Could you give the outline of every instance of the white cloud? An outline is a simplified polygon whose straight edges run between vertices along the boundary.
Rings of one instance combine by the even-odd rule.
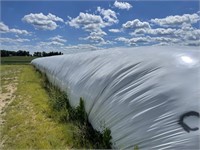
[[[176,43],[180,42],[180,39],[175,38],[161,37],[151,37],[151,41],[154,42],[168,43]]]
[[[184,44],[184,45],[191,46],[200,46],[200,40],[195,40],[197,41],[189,41],[185,43]]]
[[[26,22],[33,25],[35,29],[51,30],[55,30],[58,26],[56,22],[64,22],[63,19],[56,16],[50,13],[47,15],[42,14],[44,13],[37,13],[35,14],[31,13],[27,15],[25,15],[22,19],[22,21]]]
[[[108,34],[101,29],[104,28],[113,24],[118,23],[118,21],[117,16],[115,12],[109,9],[102,9],[101,7],[97,7],[97,9],[96,13],[100,14],[99,15],[80,12],[79,16],[78,16],[75,18],[68,17],[69,19],[69,21],[67,23],[69,26],[77,28],[80,28],[90,33],[87,37],[82,37],[78,39],[83,40],[87,40],[91,42],[95,43],[99,45],[111,44],[112,42],[104,40],[104,38],[102,38]]]
[[[63,48],[63,52],[66,54],[71,53],[76,53],[88,51],[93,51],[101,49],[101,48],[95,46],[90,44],[80,44],[76,45],[73,45],[67,46]]]
[[[112,45],[116,43],[116,42],[108,40],[105,40],[101,42],[94,45],[100,46],[107,45]]]
[[[98,36],[90,36],[92,35],[88,36],[84,38],[79,38],[83,40],[88,40],[92,42],[97,42],[95,43],[99,42],[97,43],[105,41],[104,40],[102,37]]]
[[[0,44],[0,49],[14,50],[25,49],[23,50],[28,50],[32,53],[36,51],[40,51],[40,52],[44,51],[48,52],[53,51],[60,51],[64,53],[64,54],[75,53],[83,52],[87,51],[91,51],[100,50],[101,48],[97,46],[90,44],[84,44],[70,45],[66,46],[55,42],[56,41],[52,42],[51,41],[49,42],[42,42],[36,43],[33,45],[25,43],[21,43],[9,44],[8,42],[8,44],[4,42],[1,46]],[[7,39],[7,41],[10,41],[10,39]],[[0,41],[2,41],[1,39],[0,37]]]
[[[121,32],[121,29],[109,29],[109,32],[117,33]]]
[[[164,28],[158,28],[154,29],[149,29],[148,33],[147,31],[148,34],[157,35],[172,35],[175,31],[177,29],[167,28],[168,29]]]
[[[103,46],[101,45],[113,44],[113,42],[108,40],[105,40],[103,37],[108,34],[103,31],[101,29],[100,31],[94,32],[90,32],[89,36],[82,38],[84,37],[78,38],[81,40],[87,40],[93,43],[97,43],[94,45]]]
[[[198,22],[200,19],[200,18],[199,14],[195,13],[193,14],[185,14],[181,16],[180,15],[170,16],[165,17],[167,18],[162,18],[158,19],[160,18],[151,19],[151,22],[158,25],[166,27],[171,26],[179,26],[185,23],[189,24],[193,24]]]
[[[2,32],[0,33],[9,32],[9,27],[2,22],[0,22],[0,32]]]
[[[97,7],[97,10],[103,17],[104,22],[106,26],[110,26],[114,24],[118,23],[119,19],[118,21],[117,16],[116,14],[113,10],[109,9],[106,10],[100,7]]]
[[[151,37],[148,36],[144,37],[137,37],[129,39],[127,39],[129,40],[124,42],[128,44],[128,45],[133,46],[140,44],[146,44],[150,42],[151,42]]]
[[[146,44],[150,44],[157,43],[155,44],[162,43],[164,45],[163,43],[173,44],[177,43],[176,44],[181,42],[181,40],[176,38],[162,37],[156,37],[145,36],[141,37],[136,37],[132,38],[128,39],[130,38],[121,37],[114,39],[117,41],[124,42],[124,43],[129,45],[130,46],[142,45]]]
[[[200,40],[200,29],[189,28],[191,29],[187,30],[189,29],[185,30],[187,29],[177,29],[174,33],[177,38],[180,38],[184,40]]]
[[[128,43],[129,39],[124,37],[119,37],[114,39],[117,41]]]
[[[159,19],[151,19],[151,22],[156,24],[162,26],[162,28],[151,28],[149,22],[141,22],[140,20],[136,19],[132,21],[128,21],[124,24],[121,26],[125,29],[130,29],[131,33],[129,33],[133,38],[128,39],[122,37],[114,39],[125,43],[129,45],[136,44],[146,44],[144,43],[152,44],[156,44],[181,45],[188,45],[197,46],[199,45],[200,37],[200,29],[197,29],[192,26],[192,24],[197,23],[200,19],[199,15],[197,14],[185,14],[181,16],[177,15],[173,16],[169,16],[165,18]],[[174,27],[176,28],[171,28]]]
[[[128,10],[133,7],[132,6],[132,5],[126,2],[121,2],[115,1],[114,6],[120,9],[124,9]]]
[[[142,29],[137,29],[133,32],[129,34],[133,36],[134,36],[138,34],[145,34],[154,35],[161,36],[170,35],[174,35],[174,33],[176,30],[177,29],[167,28],[156,28],[154,29],[150,28],[144,29],[146,28]]]
[[[55,41],[50,41],[48,42],[41,42],[40,41],[39,46],[63,46],[65,44]]]
[[[24,30],[17,29],[13,28],[11,29],[6,25],[2,22],[0,22],[0,33],[14,33],[19,34],[30,35],[30,33],[28,31]]]
[[[92,32],[91,31],[90,36],[98,36],[102,37],[106,35],[107,35],[107,33],[101,30],[100,30],[96,32]]]
[[[30,34],[28,31],[24,30],[14,29],[10,29],[11,34],[12,33],[21,34],[27,35]]]
[[[155,29],[149,28],[140,28],[133,31],[135,32],[131,32],[130,35],[137,39],[131,39],[135,42],[133,43],[139,43],[139,40],[138,42],[137,38],[142,39],[139,37],[150,37],[148,42],[151,44],[155,43],[158,44],[164,44],[173,45],[171,44],[182,45],[199,46],[200,36],[200,29],[195,29],[197,28],[192,27],[192,25],[187,23],[183,23],[180,27],[182,28],[153,28]],[[124,42],[127,43],[130,45],[131,41],[129,40],[128,39],[128,43],[127,40]],[[144,43],[144,41],[141,42]]]
[[[131,39],[123,37],[117,37],[119,38],[115,38],[115,41],[123,42],[128,45],[131,46],[135,46],[136,44],[133,39]]]
[[[12,43],[14,44],[19,43],[28,42],[31,40],[27,39],[19,38],[12,39],[14,38],[0,38],[0,42],[3,43]]]
[[[123,28],[128,29],[134,29],[132,30],[140,29],[144,28],[145,29],[151,28],[149,23],[147,22],[142,22],[138,19],[136,19],[132,21],[128,21],[122,25]]]
[[[99,36],[92,35],[94,36],[90,35],[89,36],[82,38],[79,39],[82,40],[88,40],[93,43],[95,43],[95,45],[102,46],[103,45],[112,44],[114,43],[108,40],[105,40],[103,37]]]
[[[102,20],[101,16],[92,14],[84,13],[80,12],[79,16],[75,17],[77,18],[72,18],[66,23],[68,24],[72,27],[79,28],[81,28],[87,31],[97,31],[104,27],[105,27],[104,21]]]
[[[113,24],[118,23],[118,21],[117,16],[115,12],[109,9],[106,10],[101,8],[102,7],[97,7],[97,11],[99,14],[100,15],[94,14],[92,14],[80,12],[80,14],[76,17],[74,18],[68,17],[69,19],[70,20],[66,22],[69,26],[77,28],[81,28],[86,31],[91,32],[102,32],[102,28],[113,25]]]
[[[68,41],[62,37],[63,36],[58,35],[50,38],[48,38],[52,41],[59,42],[60,43],[64,43]]]
[[[68,41],[61,36],[59,35],[56,36],[52,37],[47,40],[49,41],[45,41],[39,42],[38,46],[39,45],[41,47],[50,46],[57,47],[61,47],[65,45],[65,41],[66,42]]]

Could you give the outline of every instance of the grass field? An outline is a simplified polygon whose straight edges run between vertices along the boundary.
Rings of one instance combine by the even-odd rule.
[[[1,107],[0,120],[1,130],[0,145],[0,149],[62,149],[81,148],[81,145],[78,145],[76,139],[79,138],[75,136],[80,132],[76,125],[69,122],[64,124],[57,121],[53,119],[52,115],[52,111],[49,102],[49,95],[44,89],[41,84],[41,79],[39,73],[35,72],[34,68],[30,65],[2,65],[1,68],[1,94],[0,99]]]
[[[68,96],[48,82],[47,78],[32,66],[29,64],[33,57],[29,58],[30,57],[4,57],[5,64],[0,66],[0,73],[1,77],[0,88],[0,139],[0,149],[61,149],[84,148],[88,149],[95,148],[110,148],[111,143],[110,142],[111,137],[110,134],[110,130],[106,129],[102,134],[99,132],[94,130],[90,124],[86,116],[83,100],[80,99],[80,105],[76,108],[68,107]]]
[[[34,57],[22,56],[11,56],[9,57],[1,57],[1,64],[13,64],[11,65],[16,64],[24,64],[22,65],[27,64],[28,64],[34,59],[38,57]]]

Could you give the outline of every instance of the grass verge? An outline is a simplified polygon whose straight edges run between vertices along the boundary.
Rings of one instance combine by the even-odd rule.
[[[62,149],[79,148],[74,141],[73,133],[79,132],[77,127],[72,123],[68,123],[62,124],[49,117],[51,114],[51,108],[49,105],[49,101],[50,99],[48,94],[42,86],[40,76],[36,73],[32,66],[28,65],[19,65],[18,68],[22,71],[19,73],[18,84],[17,89],[15,93],[15,98],[11,104],[6,108],[4,114],[5,114],[4,118],[5,122],[2,126],[0,141],[4,141],[3,149]],[[16,65],[9,65],[9,67],[2,65],[2,70],[6,70],[3,68],[6,67],[8,72],[16,67]],[[9,76],[13,76],[10,73]],[[3,71],[0,73],[4,73]]]
[[[49,82],[47,76],[36,69],[41,75],[41,79],[43,79],[43,84],[42,84],[44,88],[48,93],[50,97],[50,101],[49,102],[52,109],[52,116],[50,117],[55,117],[54,119],[62,123],[67,123],[71,122],[72,123],[77,127],[79,132],[74,132],[73,136],[77,146],[83,148],[104,149],[110,149],[112,146],[111,139],[112,139],[111,135],[111,131],[107,128],[104,129],[103,133],[101,133],[95,130],[90,123],[88,119],[88,116],[85,110],[85,106],[83,98],[80,98],[80,103],[78,104],[80,105],[75,108],[71,107],[69,101],[68,97],[66,93],[61,91],[56,87]]]
[[[49,84],[45,84],[49,81],[44,78],[41,78],[41,74],[35,70],[32,66],[28,65],[1,65],[1,75],[7,77],[5,82],[3,78],[2,79],[3,86],[14,81],[10,79],[17,76],[17,89],[14,93],[14,100],[8,106],[5,110],[3,118],[5,120],[3,125],[1,127],[1,132],[0,141],[4,141],[3,148],[1,149],[61,149],[84,148],[88,148],[92,149],[97,148],[111,148],[110,138],[111,140],[110,130],[106,129],[103,134],[101,134],[93,129],[91,125],[88,120],[87,115],[85,112],[84,103],[83,99],[80,99],[80,105],[76,108],[72,108],[69,104],[68,98],[66,94],[62,92],[57,88],[48,83]],[[13,70],[21,70],[16,74],[13,73]]]

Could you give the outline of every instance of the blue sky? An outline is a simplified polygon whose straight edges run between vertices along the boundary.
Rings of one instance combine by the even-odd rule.
[[[121,1],[116,1],[56,1],[31,1],[27,2],[23,1],[1,1],[1,14],[0,31],[1,35],[0,39],[1,45],[0,49],[15,50],[22,49],[32,51],[60,51],[67,53],[82,51],[95,50],[104,48],[119,47],[130,47],[150,45],[176,45],[199,46],[200,42],[199,41],[200,33],[199,24],[200,18],[199,5],[199,1]]]

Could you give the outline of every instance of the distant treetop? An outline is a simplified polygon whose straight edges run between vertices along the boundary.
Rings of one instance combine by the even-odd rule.
[[[63,53],[59,52],[52,52],[54,51],[50,52],[43,52],[45,51],[41,52],[34,52],[34,53],[32,56],[29,52],[29,51],[20,50],[16,51],[2,50],[0,50],[1,56],[2,57],[17,56],[30,56],[43,57],[50,56],[59,55],[63,55]]]

